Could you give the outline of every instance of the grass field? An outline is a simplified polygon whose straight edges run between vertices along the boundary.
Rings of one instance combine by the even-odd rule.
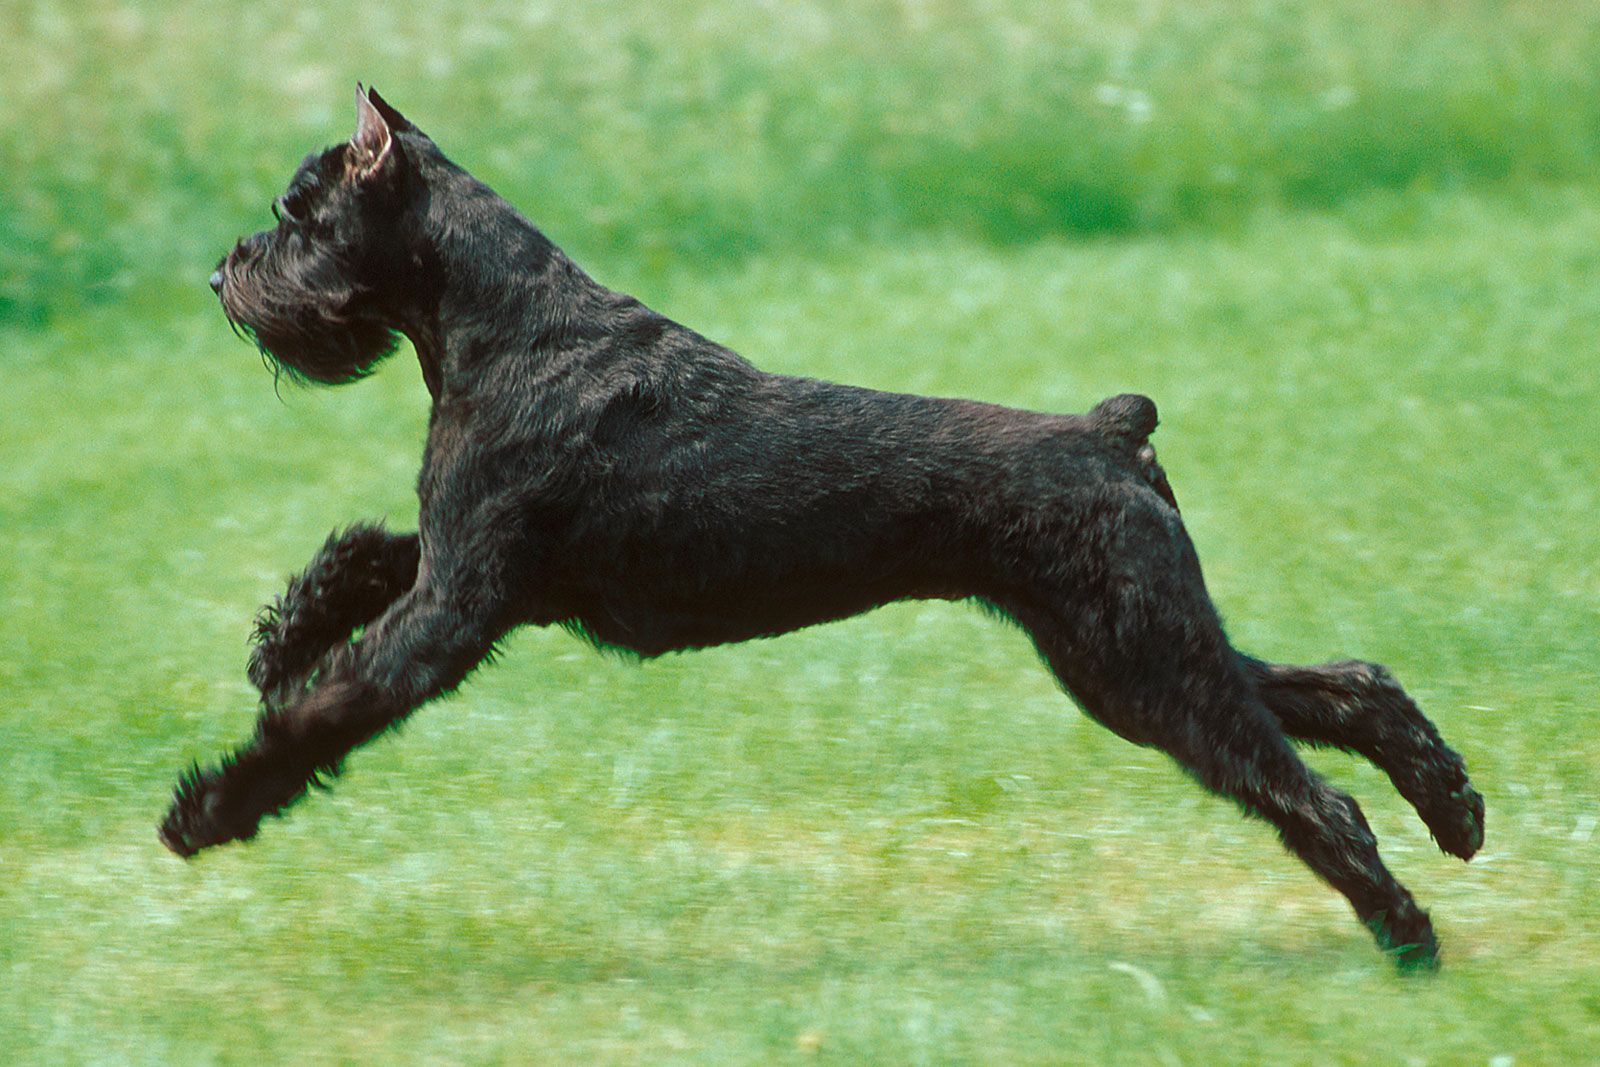
[[[1600,1049],[1600,734],[1594,727],[1600,630],[1600,18],[1590,4],[1094,4],[1038,15],[1026,4],[653,5],[618,0],[589,6],[403,4],[374,26],[350,11],[245,4],[223,19],[206,5],[0,4],[0,372],[0,1063],[598,1062],[1574,1064]],[[598,275],[772,369],[1063,411],[1133,388],[1160,402],[1158,446],[1237,644],[1280,661],[1359,655],[1387,662],[1466,757],[1488,804],[1488,844],[1470,866],[1443,857],[1379,772],[1333,753],[1310,761],[1361,800],[1393,869],[1435,915],[1445,969],[1422,980],[1394,976],[1341,900],[1280,849],[1270,830],[1197,789],[1166,760],[1099,731],[1054,689],[1023,636],[962,605],[908,604],[775,640],[634,666],[599,656],[560,631],[517,634],[500,664],[352,761],[346,779],[243,846],[180,863],[153,834],[178,767],[246,736],[254,711],[243,673],[249,618],[335,526],[368,516],[409,524],[427,398],[407,349],[372,381],[337,391],[282,389],[227,329],[203,280],[229,239],[254,227],[303,151],[346,135],[355,79],[371,80],[463,163],[501,187]]]

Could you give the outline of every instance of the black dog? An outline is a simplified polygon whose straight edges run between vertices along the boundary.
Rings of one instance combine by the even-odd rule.
[[[348,753],[464,679],[512,627],[561,623],[597,643],[646,656],[781,633],[904,598],[978,599],[1025,628],[1065,689],[1096,719],[1130,741],[1166,750],[1204,784],[1275,824],[1288,847],[1341,893],[1401,965],[1434,965],[1438,948],[1427,916],[1381,863],[1371,831],[1353,800],[1320,780],[1294,754],[1286,738],[1359,752],[1385,770],[1446,852],[1468,859],[1482,843],[1483,807],[1458,758],[1383,667],[1354,661],[1304,668],[1261,663],[1230,648],[1149,437],[1156,409],[1144,396],[1114,396],[1085,416],[1039,414],[973,402],[893,394],[762,373],[728,350],[592,281],[534,227],[375,94],[357,91],[358,130],[350,142],[307,157],[274,209],[277,226],[239,242],[211,279],[226,312],[286,374],[327,384],[364,377],[404,333],[414,344],[434,406],[419,481],[420,533],[397,535],[364,525],[335,536],[259,622],[250,675],[265,703],[253,739],[216,768],[185,775],[160,835],[180,855],[256,834],[258,823],[337,770]]]

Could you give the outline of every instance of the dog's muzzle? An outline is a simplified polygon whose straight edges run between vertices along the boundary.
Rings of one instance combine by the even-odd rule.
[[[260,253],[260,247],[268,235],[264,232],[259,232],[248,237],[239,239],[231,250],[223,257],[209,277],[208,282],[213,292],[220,296],[230,273],[237,264],[251,261]]]

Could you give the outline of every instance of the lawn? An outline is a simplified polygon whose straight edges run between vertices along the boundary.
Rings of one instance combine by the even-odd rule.
[[[1588,6],[1280,4],[1102,5],[1049,16],[1020,4],[647,6],[618,0],[571,11],[527,5],[404,6],[375,29],[350,12],[247,4],[225,20],[203,5],[7,4],[0,121],[0,760],[0,1060],[10,1063],[551,1062],[1578,1063],[1600,1049],[1600,671],[1600,372],[1600,70]],[[1236,643],[1287,662],[1356,655],[1387,662],[1466,759],[1489,805],[1485,851],[1468,866],[1443,856],[1379,771],[1332,752],[1309,760],[1362,802],[1390,865],[1435,917],[1445,966],[1431,978],[1395,976],[1346,907],[1254,822],[1199,790],[1165,759],[1101,732],[1056,691],[1023,635],[963,605],[914,603],[778,639],[635,665],[601,656],[561,631],[516,634],[499,664],[351,761],[347,778],[244,846],[177,861],[153,833],[178,768],[244,737],[255,713],[243,670],[250,616],[337,526],[362,517],[409,524],[428,398],[407,348],[372,380],[338,391],[281,387],[225,325],[203,280],[231,237],[265,223],[267,201],[304,151],[347,134],[356,78],[372,81],[460,161],[498,185],[598,275],[773,370],[1062,411],[1135,389],[1160,403],[1158,447]]]

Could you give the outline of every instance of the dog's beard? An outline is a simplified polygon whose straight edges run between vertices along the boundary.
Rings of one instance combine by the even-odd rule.
[[[387,325],[353,310],[359,295],[344,285],[322,281],[303,282],[277,274],[264,257],[243,258],[236,253],[223,265],[222,307],[233,329],[255,343],[273,371],[297,381],[333,385],[356,381],[370,374],[381,361],[395,350],[399,336]]]

